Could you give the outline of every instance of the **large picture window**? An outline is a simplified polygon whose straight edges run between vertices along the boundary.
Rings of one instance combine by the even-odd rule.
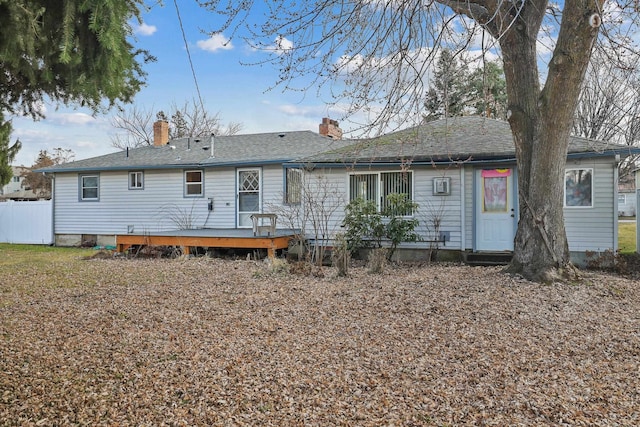
[[[80,200],[85,201],[95,201],[99,200],[99,175],[82,175],[79,177],[80,185]]]
[[[298,169],[288,168],[286,170],[285,197],[285,203],[291,205],[296,205],[301,203],[302,195],[302,184],[303,186],[302,177],[303,177],[302,170]]]
[[[567,169],[565,173],[565,207],[593,207],[593,169],[588,168],[586,169]]]
[[[199,170],[192,170],[188,171],[185,171],[184,177],[185,179],[185,186],[184,193],[186,197],[199,197],[203,196],[203,183],[204,185],[203,176],[203,172]]]
[[[412,171],[405,172],[386,172],[359,174],[352,174],[349,178],[350,201],[360,198],[361,199],[374,202],[380,211],[384,210],[389,205],[388,196],[392,194],[405,194],[409,200],[413,200],[413,194]],[[412,214],[408,211],[407,215]]]

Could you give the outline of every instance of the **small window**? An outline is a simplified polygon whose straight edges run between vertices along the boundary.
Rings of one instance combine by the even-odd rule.
[[[299,169],[291,169],[286,169],[285,197],[285,203],[291,205],[297,205],[301,203],[302,195],[302,171]]]
[[[13,178],[13,182],[20,182],[20,178],[22,177],[19,176],[14,176]]]
[[[622,205],[626,204],[626,195],[624,194],[619,194],[618,197],[618,204]]]
[[[567,169],[565,173],[565,207],[593,207],[593,169]]]
[[[144,187],[144,175],[142,171],[139,171],[135,172],[130,172],[129,175],[129,188],[130,190],[134,190],[143,189]]]
[[[95,201],[99,200],[99,175],[81,175],[80,178],[80,199],[83,201]]]
[[[203,172],[198,170],[192,170],[190,171],[185,171],[185,188],[184,192],[186,197],[198,197],[203,195]]]

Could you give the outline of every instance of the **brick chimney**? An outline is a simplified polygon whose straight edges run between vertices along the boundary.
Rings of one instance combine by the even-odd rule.
[[[322,118],[322,122],[319,126],[319,134],[330,138],[337,139],[342,139],[342,131],[339,127],[338,121],[327,118]]]
[[[160,120],[155,122],[153,126],[154,140],[154,146],[162,146],[167,144],[169,140],[169,126],[168,121]]]

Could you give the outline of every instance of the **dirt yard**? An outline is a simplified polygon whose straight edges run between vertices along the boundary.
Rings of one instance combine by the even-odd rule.
[[[92,259],[66,264],[38,265],[30,270],[0,269],[0,426],[61,425],[122,426],[372,426],[529,425],[640,426],[640,283],[610,275],[586,273],[584,284],[539,285],[503,275],[495,268],[456,266],[410,266],[390,268],[381,275],[371,275],[363,268],[352,269],[350,278],[336,278],[334,269],[326,268],[312,276],[291,274],[262,262],[203,259],[166,260]]]

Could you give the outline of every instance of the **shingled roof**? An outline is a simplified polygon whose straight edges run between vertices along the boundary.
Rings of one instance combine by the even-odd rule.
[[[423,162],[449,163],[465,161],[515,160],[515,148],[509,122],[474,116],[466,116],[443,119],[369,139],[363,139],[344,147],[338,148],[301,159],[300,163],[366,163],[370,164],[400,162],[410,159],[412,163]],[[632,153],[640,153],[640,149],[581,138],[571,137],[569,148],[569,156],[592,156],[621,154],[623,157]]]
[[[283,163],[324,151],[343,147],[349,143],[344,140],[337,140],[309,131],[252,134],[195,138],[182,138],[169,141],[166,145],[141,147],[39,169],[40,172],[64,172],[145,169],[162,169],[223,166],[252,165],[275,163]]]
[[[147,146],[43,168],[38,172],[62,172],[188,168],[227,166],[246,166],[280,163],[389,163],[402,162],[410,159],[412,163],[426,162],[451,163],[466,161],[491,161],[514,160],[515,150],[509,123],[503,121],[474,116],[466,116],[443,119],[373,138],[357,140],[334,139],[309,131],[298,131],[209,137],[171,140],[168,144],[160,146]],[[594,156],[619,154],[624,157],[630,154],[640,154],[640,148],[616,145],[572,136],[569,147],[569,156]]]

